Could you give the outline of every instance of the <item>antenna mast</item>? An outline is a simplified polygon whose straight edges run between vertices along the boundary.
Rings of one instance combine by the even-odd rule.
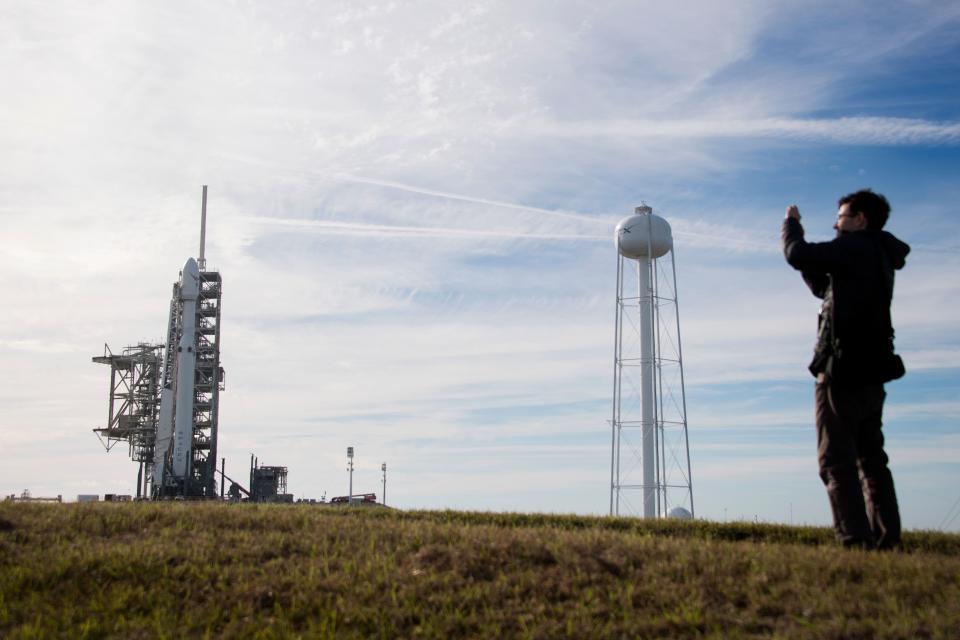
[[[203,185],[202,192],[202,209],[201,220],[200,243],[200,247],[198,261],[198,266],[201,271],[205,271],[205,238],[206,220],[207,198],[207,185]]]

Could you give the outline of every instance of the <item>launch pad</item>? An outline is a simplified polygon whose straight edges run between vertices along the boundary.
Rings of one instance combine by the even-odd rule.
[[[136,494],[138,498],[206,499],[218,497],[216,475],[220,391],[224,391],[224,371],[220,361],[222,278],[220,272],[206,269],[205,247],[207,186],[203,186],[200,251],[198,259],[188,258],[171,292],[165,345],[138,343],[115,355],[106,344],[104,354],[93,358],[93,362],[109,365],[111,369],[109,405],[107,426],[93,430],[108,451],[123,441],[128,445],[130,458],[139,464]]]

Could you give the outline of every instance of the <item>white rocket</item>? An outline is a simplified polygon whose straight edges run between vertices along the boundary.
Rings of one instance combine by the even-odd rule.
[[[183,304],[182,313],[182,332],[177,351],[177,362],[175,394],[175,411],[173,427],[174,442],[172,470],[176,478],[184,478],[188,474],[192,451],[193,417],[196,354],[195,350],[196,336],[196,307],[199,294],[199,269],[197,263],[193,258],[189,258],[183,268],[180,286],[180,296]]]
[[[154,461],[154,486],[161,487],[183,480],[189,475],[192,456],[193,416],[196,368],[196,320],[200,278],[198,264],[193,258],[189,258],[183,268],[177,292],[178,300],[173,301],[172,308],[181,307],[181,333],[175,354],[167,352],[167,359],[175,358],[174,372],[172,388],[164,388],[161,392],[161,401]],[[174,338],[168,337],[168,352]],[[170,330],[175,331],[175,323],[171,322]],[[169,470],[166,464],[169,455]]]

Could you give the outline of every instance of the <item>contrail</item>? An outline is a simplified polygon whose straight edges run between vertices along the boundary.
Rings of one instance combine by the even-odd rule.
[[[355,183],[394,189],[417,194],[471,203],[523,211],[612,227],[615,223],[609,220],[574,212],[560,211],[483,198],[426,188],[394,181],[378,179],[341,172],[326,172],[294,168],[234,154],[219,153],[218,156],[250,164],[282,170],[291,173]]]
[[[454,200],[536,213],[610,226],[611,221],[572,212],[559,211],[476,197],[413,186],[401,183],[370,178],[343,173],[336,173],[331,176],[339,180],[397,189],[408,192]]]
[[[422,227],[316,220],[275,218],[262,216],[245,216],[238,219],[244,221],[271,226],[306,229],[344,235],[363,235],[376,234],[382,236],[448,238],[496,238],[573,241],[610,241],[610,237],[598,235],[544,234],[502,230],[479,230],[436,227]]]

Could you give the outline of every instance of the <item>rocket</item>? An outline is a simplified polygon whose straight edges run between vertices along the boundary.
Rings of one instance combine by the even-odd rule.
[[[174,354],[171,348],[177,336],[168,336],[168,357],[174,364],[174,373],[171,386],[165,386],[161,391],[161,400],[154,461],[154,482],[156,487],[168,486],[182,481],[189,476],[192,459],[193,415],[195,393],[196,337],[196,323],[200,276],[197,262],[189,257],[182,270],[179,284],[175,289],[176,298],[171,304],[172,317],[177,307],[181,308],[181,333]],[[176,331],[175,322],[171,322],[169,331]]]
[[[188,475],[192,449],[193,414],[196,354],[195,350],[196,338],[196,307],[199,294],[199,269],[196,261],[189,257],[183,268],[180,286],[180,297],[183,303],[182,314],[182,331],[177,350],[175,401],[173,429],[174,442],[172,467],[175,478],[183,478]]]
[[[219,336],[221,283],[220,273],[206,270],[205,261],[206,211],[207,188],[204,184],[201,216],[200,245],[197,259],[188,257],[180,273],[179,281],[174,283],[170,302],[160,398],[152,465],[153,498],[193,497],[211,498],[217,494],[214,480],[218,426],[218,399],[223,379],[223,370],[220,366]]]

